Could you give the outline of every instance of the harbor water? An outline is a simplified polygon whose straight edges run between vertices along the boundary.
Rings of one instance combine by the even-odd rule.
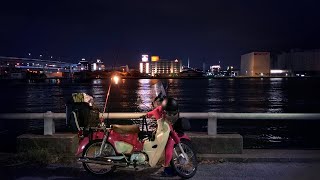
[[[111,112],[145,112],[149,110],[154,96],[154,86],[160,81],[168,85],[168,96],[176,98],[179,103],[180,112],[225,112],[236,113],[240,112],[249,113],[320,113],[320,78],[226,78],[224,79],[123,79],[116,85],[112,85],[107,110]],[[84,92],[94,97],[95,103],[102,112],[110,80],[106,79],[96,79],[83,82],[75,82],[71,80],[59,80],[51,79],[41,82],[1,81],[0,96],[0,113],[20,113],[25,112],[42,113],[47,111],[58,112],[65,112],[65,105],[73,92]],[[276,148],[307,149],[320,148],[320,143],[317,139],[317,132],[320,127],[319,121],[288,121],[256,120],[218,120],[218,133],[240,133],[244,138],[244,148]],[[0,120],[0,134],[1,139],[24,133],[37,133],[42,132],[43,122],[39,121],[7,120]],[[203,120],[191,120],[192,131],[206,131],[207,122]],[[57,126],[57,131],[65,131],[65,121],[58,121]]]

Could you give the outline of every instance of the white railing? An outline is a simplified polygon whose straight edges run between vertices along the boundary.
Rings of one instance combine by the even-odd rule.
[[[217,135],[217,120],[220,119],[245,120],[320,120],[320,113],[226,113],[204,112],[180,112],[180,117],[191,119],[208,119],[208,127],[207,129],[208,135]],[[12,113],[0,114],[0,119],[4,119],[37,120],[44,120],[44,135],[51,135],[55,133],[55,128],[54,119],[66,119],[66,113],[54,113],[49,111],[45,113]],[[103,113],[105,114],[100,113],[100,117],[111,119],[137,119],[146,114],[147,113],[134,113],[136,112],[128,113],[129,112],[123,113],[119,113],[115,112],[113,113]]]

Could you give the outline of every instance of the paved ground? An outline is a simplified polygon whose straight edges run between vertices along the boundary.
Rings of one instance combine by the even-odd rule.
[[[212,165],[202,165],[199,167],[199,171],[193,179],[215,179],[219,180],[226,179],[236,180],[245,179],[260,180],[258,179],[283,180],[320,180],[320,163],[289,163],[284,163],[224,163]]]
[[[274,162],[256,163],[228,163],[218,163],[200,164],[197,174],[191,179],[216,179],[220,180],[224,179],[233,180],[248,179],[257,180],[261,179],[280,180],[301,180],[305,179],[312,180],[320,180],[320,163],[298,163],[286,162],[278,163]],[[95,177],[88,174],[80,166],[70,166],[52,165],[45,167],[21,165],[15,165],[17,166],[1,167],[0,174],[1,179],[36,180],[48,179],[52,180],[57,179],[122,179],[128,180],[133,179],[155,179],[150,174],[155,170],[148,170],[136,173],[137,172],[125,172],[121,171],[116,172],[111,176],[100,178]],[[179,179],[177,176],[170,179]]]
[[[198,154],[198,158],[202,159],[201,160],[205,159],[212,160],[224,161],[235,162],[320,162],[320,150],[290,150],[268,149],[244,149],[242,154]]]
[[[200,164],[197,172],[193,179],[228,179],[226,180],[251,179],[253,180],[262,179],[278,180],[276,179],[292,180],[311,179],[320,180],[320,150],[244,150],[243,154],[205,154],[199,155],[203,161]],[[123,179],[127,180],[134,179],[156,179],[150,176],[157,169],[151,169],[140,172],[128,171],[118,171],[108,177],[98,178],[87,173],[80,164],[65,165],[57,164],[45,166],[22,164],[15,164],[16,161],[12,161],[13,154],[0,153],[0,179],[3,180],[10,179],[29,180],[34,179],[38,180],[47,179],[100,179]],[[170,179],[179,179],[177,176]]]

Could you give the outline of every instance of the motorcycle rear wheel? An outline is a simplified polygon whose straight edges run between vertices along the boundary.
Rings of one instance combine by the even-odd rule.
[[[189,140],[186,140],[182,139],[180,143],[184,151],[187,155],[189,160],[189,162],[187,163],[178,145],[175,145],[174,149],[175,149],[178,155],[178,158],[175,153],[173,153],[173,157],[171,161],[171,167],[174,169],[178,176],[179,176],[182,178],[186,179],[190,178],[194,176],[197,170],[197,165],[198,165],[195,151],[193,149]]]
[[[103,176],[111,173],[117,168],[113,165],[106,165],[91,163],[82,163],[85,170],[97,176]],[[102,140],[95,140],[91,142],[85,147],[85,148],[83,152],[82,157],[94,158],[98,156],[102,142]],[[112,156],[116,155],[115,150],[111,144],[107,142],[106,142],[105,146],[103,149],[102,156]]]

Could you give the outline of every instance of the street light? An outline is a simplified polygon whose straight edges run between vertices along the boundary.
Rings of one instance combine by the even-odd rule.
[[[111,77],[111,81],[109,85],[108,90],[106,97],[105,103],[103,111],[103,114],[106,112],[106,108],[107,106],[110,93],[111,89],[111,86],[114,81],[115,84],[119,84],[118,83],[120,79],[117,75],[113,75],[115,76]],[[102,116],[100,120],[102,123],[104,118],[103,117],[103,116]]]
[[[112,78],[115,84],[118,84],[120,78],[119,77],[115,75],[113,78]]]

